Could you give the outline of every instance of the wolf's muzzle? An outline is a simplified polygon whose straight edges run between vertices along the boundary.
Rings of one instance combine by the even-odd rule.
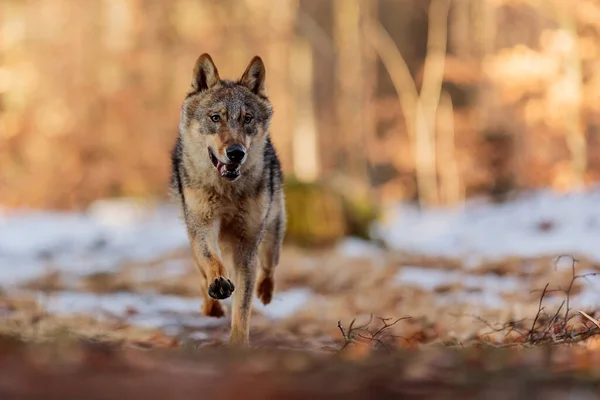
[[[226,155],[229,160],[233,163],[240,164],[242,163],[246,156],[246,152],[244,148],[240,145],[231,145],[233,146],[229,146],[226,150]]]

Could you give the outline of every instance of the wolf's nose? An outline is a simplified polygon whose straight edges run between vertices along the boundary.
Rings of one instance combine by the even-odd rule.
[[[226,154],[228,159],[232,162],[236,163],[240,163],[244,158],[246,154],[246,153],[243,147],[239,145],[232,145],[226,149]]]

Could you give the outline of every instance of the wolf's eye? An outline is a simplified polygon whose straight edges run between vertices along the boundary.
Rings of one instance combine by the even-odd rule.
[[[251,122],[253,118],[251,115],[247,114],[244,118],[244,122],[247,124]]]
[[[220,120],[220,116],[216,114],[212,115],[211,114],[210,119],[214,122],[219,122]]]

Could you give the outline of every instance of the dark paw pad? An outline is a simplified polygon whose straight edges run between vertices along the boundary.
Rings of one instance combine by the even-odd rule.
[[[222,277],[216,279],[209,287],[208,292],[209,296],[215,299],[225,299],[231,296],[235,288],[234,284],[229,280]]]

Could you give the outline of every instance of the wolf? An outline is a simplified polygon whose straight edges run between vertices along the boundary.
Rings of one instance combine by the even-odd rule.
[[[267,95],[265,83],[266,71],[262,59],[258,56],[253,57],[239,80],[222,80],[210,55],[205,53],[198,57],[194,66],[191,83],[181,107],[179,133],[171,154],[172,161],[170,191],[181,207],[191,248],[200,277],[203,301],[202,310],[206,316],[224,317],[224,310],[219,301],[232,296],[229,345],[245,347],[249,346],[249,325],[254,291],[263,304],[269,304],[274,294],[274,272],[278,264],[286,227],[286,215],[283,189],[284,177],[278,156],[270,137],[269,129],[274,109]],[[231,248],[232,269],[226,268],[221,251],[223,247]]]

